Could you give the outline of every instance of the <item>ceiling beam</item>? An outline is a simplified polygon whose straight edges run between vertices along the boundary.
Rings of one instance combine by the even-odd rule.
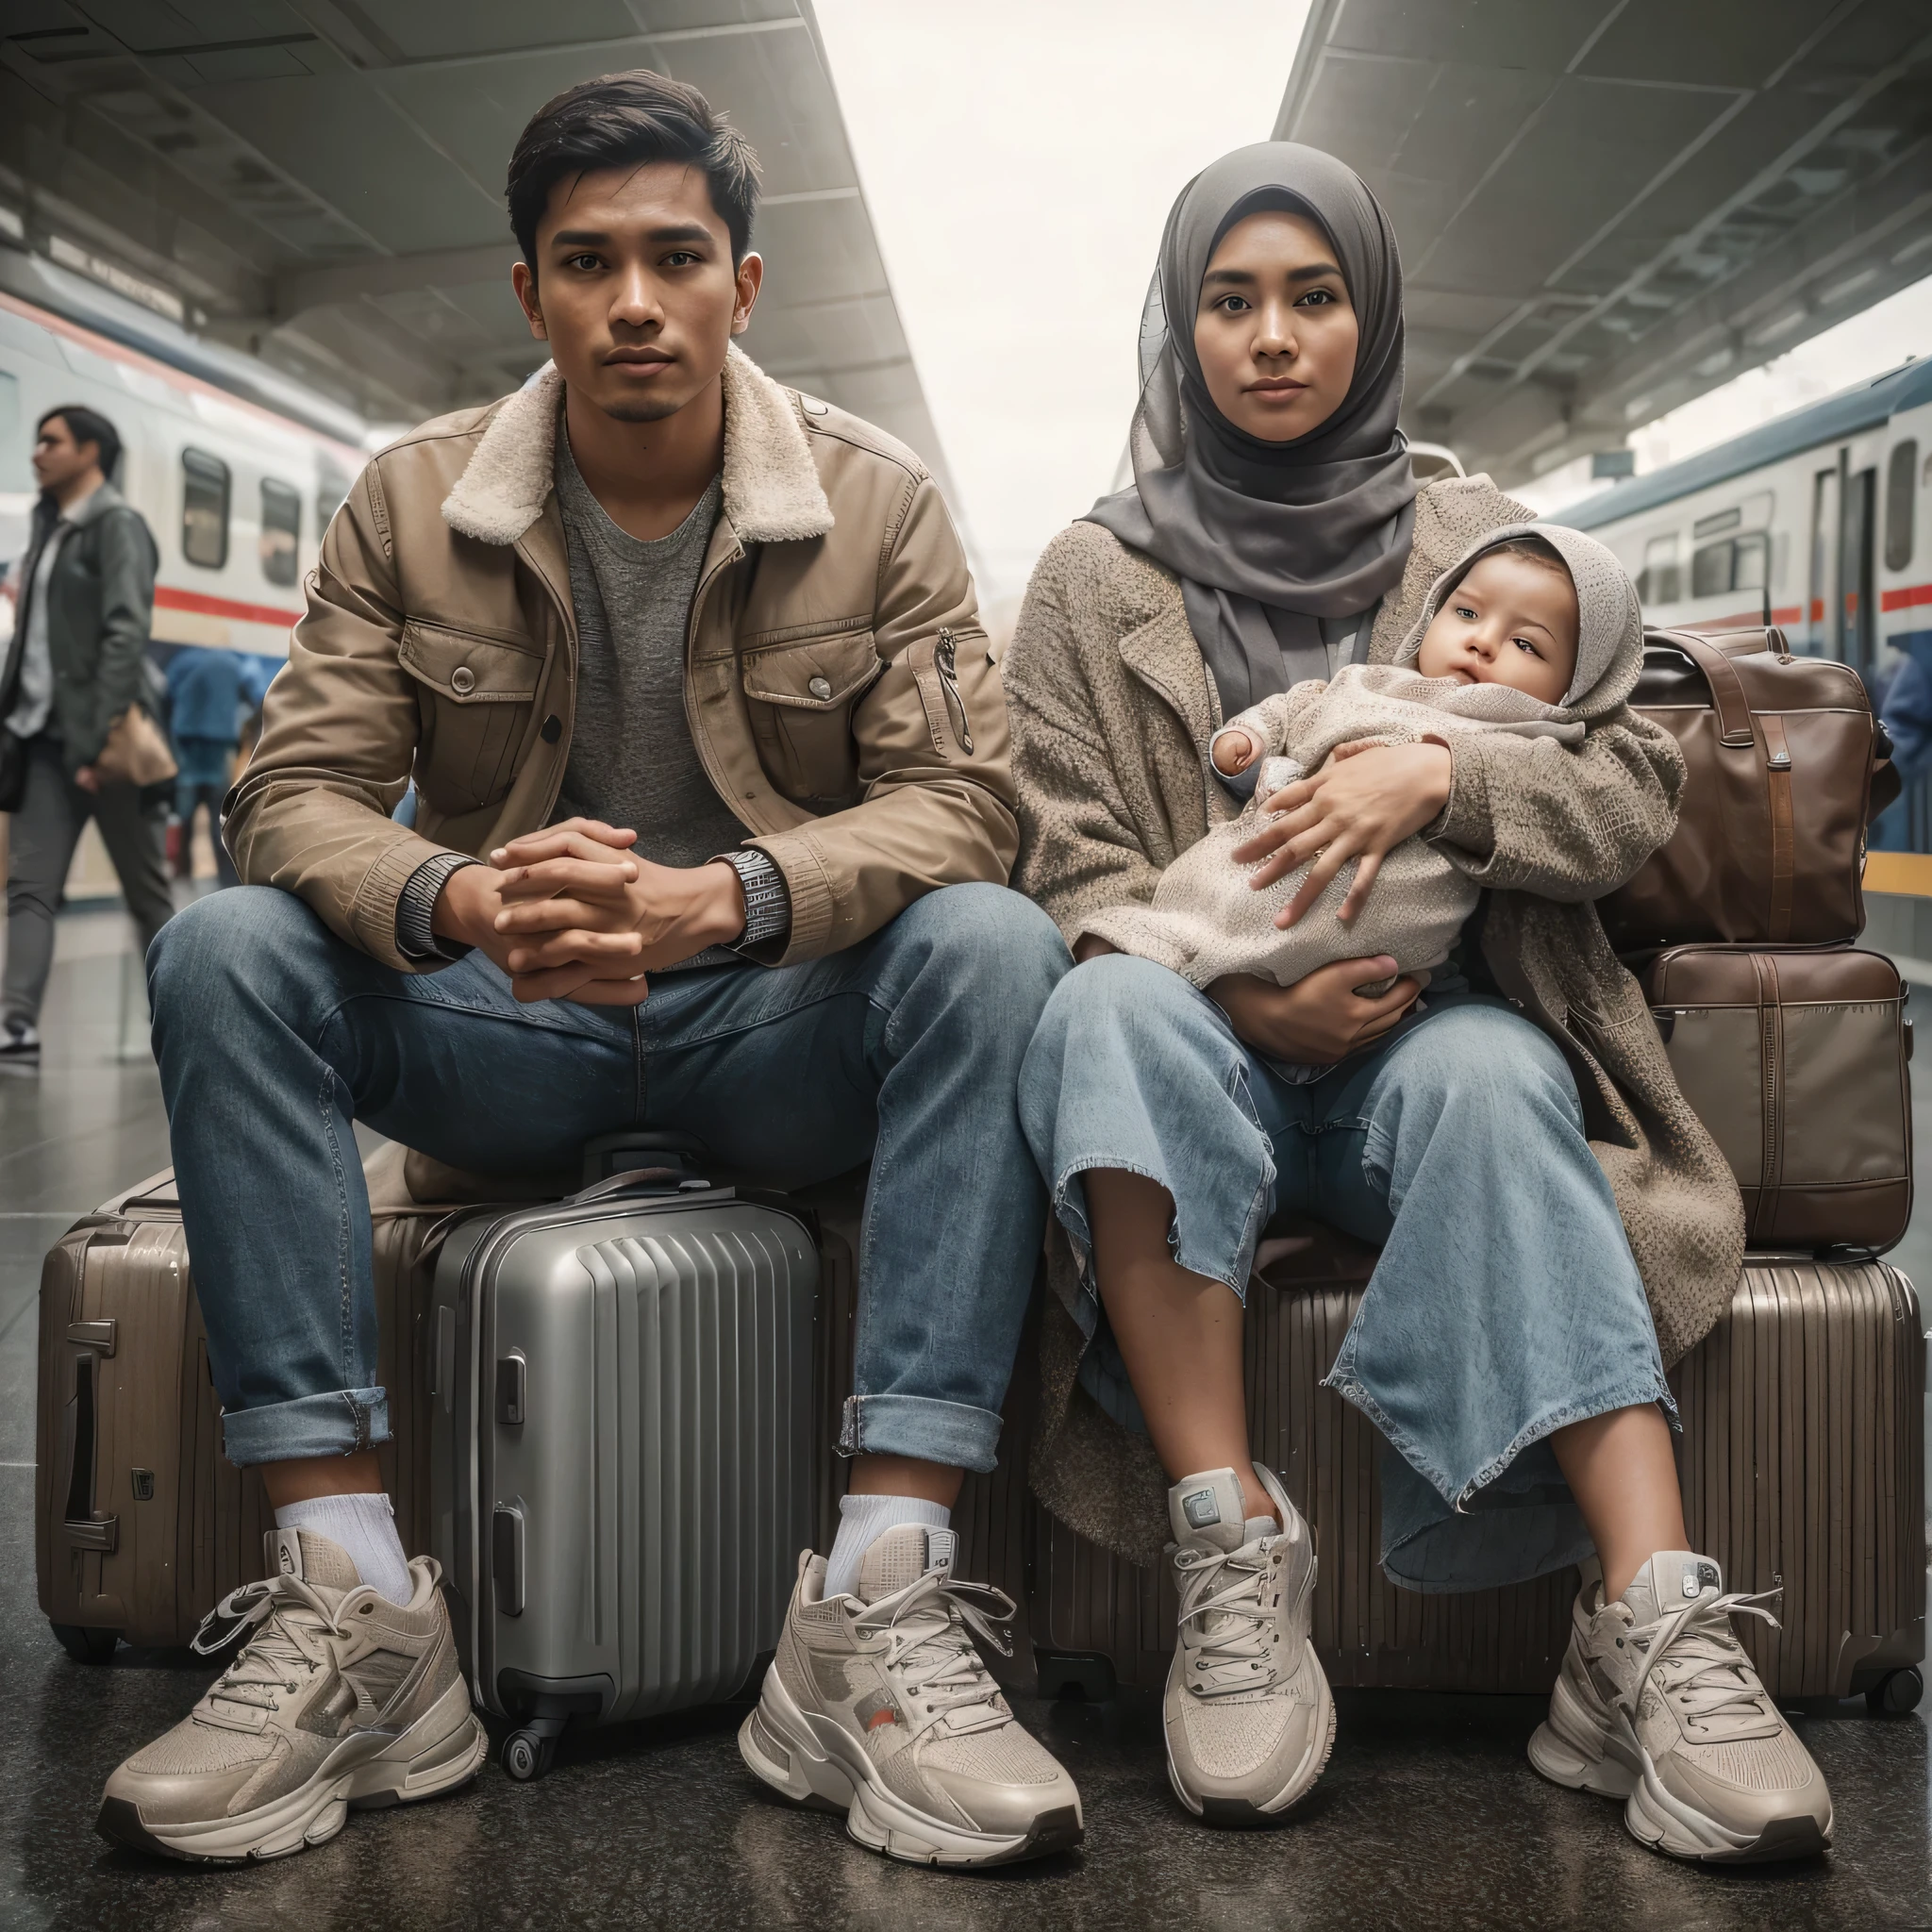
[[[515,242],[507,239],[502,243],[388,256],[284,270],[275,277],[273,298],[275,316],[285,321],[316,308],[430,288],[451,288],[484,283],[508,283],[511,263],[520,258]]]
[[[1456,410],[1446,435],[1470,462],[1521,479],[1534,456],[1541,469],[1572,456],[1619,444],[1630,429],[1794,348],[1932,271],[1932,249],[1915,245],[1932,235],[1932,194],[1925,165],[1932,142],[1921,142],[1880,176],[1821,209],[1778,245],[1724,283],[1677,311],[1613,360],[1586,371],[1567,391],[1559,408],[1548,401],[1538,406],[1545,434],[1532,441],[1523,436],[1524,419],[1503,409],[1504,395],[1518,388],[1553,395],[1535,380],[1509,385],[1494,403]],[[1831,303],[1831,290],[1857,277],[1856,300]],[[1567,433],[1550,439],[1546,425],[1560,419]]]

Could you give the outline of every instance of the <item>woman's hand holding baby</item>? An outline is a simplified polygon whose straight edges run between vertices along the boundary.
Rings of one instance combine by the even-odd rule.
[[[1394,1026],[1410,1008],[1422,987],[1417,977],[1401,977],[1378,995],[1363,995],[1355,989],[1385,979],[1397,970],[1394,958],[1385,956],[1369,959],[1332,962],[1286,988],[1252,974],[1226,974],[1207,989],[1209,998],[1222,1008],[1238,1038],[1247,1045],[1277,1059],[1298,1064],[1328,1065],[1369,1044]]]
[[[1314,776],[1298,779],[1263,802],[1263,810],[1281,815],[1233,850],[1232,858],[1243,864],[1264,859],[1249,880],[1255,890],[1263,890],[1312,858],[1308,875],[1274,923],[1287,930],[1316,901],[1350,857],[1357,859],[1357,873],[1338,915],[1345,925],[1359,913],[1386,853],[1439,817],[1449,798],[1453,774],[1452,753],[1439,743],[1342,745]]]

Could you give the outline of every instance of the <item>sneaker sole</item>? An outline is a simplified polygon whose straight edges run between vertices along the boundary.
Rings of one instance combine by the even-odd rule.
[[[351,1739],[303,1786],[256,1811],[205,1823],[151,1824],[142,1816],[137,1799],[110,1794],[105,1795],[96,1828],[110,1842],[148,1854],[204,1864],[234,1865],[286,1857],[329,1840],[342,1829],[349,1810],[385,1808],[439,1795],[473,1778],[489,1755],[489,1739],[470,1707],[467,1686],[459,1676],[424,1717],[379,1753],[345,1766],[358,1740]]]
[[[1631,1770],[1611,1754],[1614,1740],[1605,1736],[1601,1754],[1591,1756],[1546,1720],[1532,1737],[1526,1752],[1532,1767],[1550,1782],[1624,1803],[1624,1824],[1631,1836],[1654,1851],[1684,1861],[1721,1864],[1784,1861],[1818,1856],[1831,1848],[1831,1819],[1822,1829],[1809,1812],[1771,1821],[1756,1839],[1740,1841],[1739,1835],[1676,1799],[1672,1809],[1647,1789],[1643,1773]],[[1560,1681],[1553,1699],[1553,1714],[1559,1710],[1568,1686]],[[1564,1717],[1574,1724],[1580,1707],[1572,1692]]]
[[[1318,1724],[1307,1753],[1279,1793],[1263,1802],[1225,1797],[1194,1797],[1185,1789],[1177,1769],[1166,1724],[1163,1721],[1163,1739],[1171,1787],[1186,1809],[1208,1824],[1225,1828],[1249,1828],[1274,1823],[1306,1798],[1318,1781],[1331,1755],[1336,1733],[1336,1707],[1325,1675],[1314,1662],[1326,1718]],[[1313,1662],[1312,1643],[1308,1656]]]
[[[1665,1807],[1643,1781],[1629,1795],[1624,1821],[1631,1836],[1654,1851],[1683,1861],[1717,1864],[1750,1864],[1787,1861],[1817,1857],[1831,1849],[1833,1818],[1828,1814],[1823,1828],[1809,1812],[1773,1819],[1755,1839],[1739,1842],[1739,1835],[1677,1801],[1676,1813]]]
[[[1619,1801],[1627,1800],[1640,1782],[1639,1776],[1607,1756],[1591,1757],[1577,1748],[1546,1720],[1530,1739],[1526,1754],[1532,1768],[1547,1780],[1563,1787]]]
[[[803,1711],[772,1669],[768,1673],[758,1704],[737,1734],[741,1755],[748,1769],[777,1792],[805,1807],[845,1814],[847,1832],[856,1842],[900,1861],[951,1869],[986,1868],[1048,1856],[1078,1845],[1085,1833],[1078,1804],[1041,1813],[1020,1837],[970,1833],[916,1810],[882,1785],[858,1745],[836,1724]]]

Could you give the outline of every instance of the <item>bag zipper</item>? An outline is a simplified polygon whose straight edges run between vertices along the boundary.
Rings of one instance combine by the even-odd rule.
[[[935,647],[935,664],[947,703],[949,714],[955,714],[955,728],[963,751],[969,755],[974,753],[974,743],[965,704],[958,684],[957,666],[957,639],[951,628],[942,627],[938,633]]]

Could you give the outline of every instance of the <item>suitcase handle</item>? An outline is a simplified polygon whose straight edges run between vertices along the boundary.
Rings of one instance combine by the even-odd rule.
[[[580,1205],[622,1194],[643,1192],[675,1192],[692,1182],[693,1177],[683,1170],[662,1166],[635,1169],[616,1174],[569,1197],[567,1205]]]
[[[61,1438],[68,1481],[61,1530],[68,1546],[112,1554],[118,1543],[118,1517],[103,1515],[94,1505],[98,1354],[93,1346],[83,1346],[71,1357],[75,1371],[74,1393],[67,1406]]]

